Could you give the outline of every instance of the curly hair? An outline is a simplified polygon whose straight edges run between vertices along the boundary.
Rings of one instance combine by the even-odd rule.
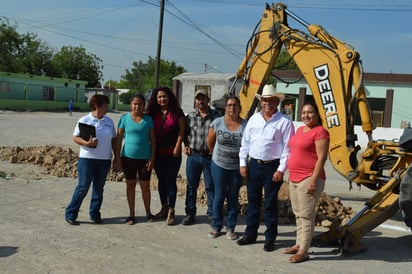
[[[160,112],[160,107],[157,101],[157,96],[160,91],[162,91],[166,93],[169,99],[168,110],[172,113],[176,114],[179,110],[181,110],[180,106],[176,97],[173,93],[171,89],[167,87],[158,87],[152,91],[151,95],[148,101],[147,112],[150,116],[153,116]]]

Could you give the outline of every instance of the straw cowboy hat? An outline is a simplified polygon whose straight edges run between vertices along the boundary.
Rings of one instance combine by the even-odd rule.
[[[282,93],[277,92],[276,88],[272,85],[265,85],[263,89],[262,94],[257,94],[255,95],[258,100],[262,100],[260,99],[265,98],[277,97],[280,100],[278,101],[282,101],[285,99],[285,95]]]

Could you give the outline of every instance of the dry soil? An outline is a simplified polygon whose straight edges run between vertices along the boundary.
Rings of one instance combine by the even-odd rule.
[[[412,257],[411,253],[412,239],[411,231],[405,227],[399,213],[365,236],[362,241],[369,251],[350,257],[340,257],[335,247],[311,248],[310,252],[311,260],[301,264],[288,264],[288,255],[282,254],[282,249],[294,243],[295,225],[279,225],[279,234],[274,252],[263,252],[264,224],[260,226],[257,244],[241,246],[223,236],[213,239],[207,237],[210,228],[204,209],[200,204],[195,226],[184,226],[179,224],[184,215],[184,195],[179,194],[176,209],[178,225],[168,226],[163,222],[146,223],[140,195],[137,195],[137,207],[138,223],[133,226],[126,225],[123,220],[128,214],[124,182],[107,182],[102,210],[103,225],[94,225],[88,218],[89,195],[85,200],[79,216],[80,226],[70,226],[64,220],[64,210],[71,197],[77,178],[51,176],[44,167],[33,164],[15,164],[2,160],[0,168],[7,178],[0,178],[0,273],[223,273],[408,273],[412,267]],[[20,112],[0,111],[0,146],[11,147],[15,146],[28,147],[49,145],[78,150],[71,137],[75,121],[85,113],[74,113],[73,117],[64,113]],[[345,206],[351,206],[358,212],[373,192],[363,188],[349,191],[347,183],[328,165],[327,170],[328,179],[325,192],[332,197],[339,197]],[[160,206],[157,191],[152,191],[152,210],[157,213]],[[237,232],[241,235],[245,228],[245,216],[239,216]],[[121,113],[108,113],[117,122]],[[316,227],[317,234],[326,230],[321,227]],[[184,178],[184,163],[180,172]]]

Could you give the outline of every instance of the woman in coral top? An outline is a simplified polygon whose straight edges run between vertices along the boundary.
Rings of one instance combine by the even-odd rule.
[[[301,118],[305,125],[300,127],[289,141],[290,151],[290,156],[288,161],[290,197],[292,208],[296,218],[297,232],[296,242],[294,246],[285,249],[283,253],[293,255],[288,261],[292,263],[297,263],[305,261],[309,259],[308,253],[314,229],[316,212],[316,207],[319,201],[321,193],[323,192],[326,178],[324,168],[325,160],[326,162],[329,146],[329,134],[327,130],[322,127],[318,109],[314,102],[310,101],[303,104],[301,111]]]

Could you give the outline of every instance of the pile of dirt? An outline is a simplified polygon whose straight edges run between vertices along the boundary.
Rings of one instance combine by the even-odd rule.
[[[46,174],[61,177],[77,178],[77,170],[78,154],[70,148],[65,148],[54,146],[38,146],[36,147],[0,147],[0,159],[12,163],[28,163],[38,165],[44,168]],[[355,215],[355,211],[352,208],[344,206],[338,197],[332,198],[323,192],[317,210],[316,225],[325,227],[329,227],[333,223],[340,225],[344,225],[349,219]],[[279,224],[290,224],[295,222],[294,216],[289,198],[289,190],[288,183],[284,183],[279,191],[278,202]],[[239,199],[239,210],[240,214],[246,215],[247,211],[247,189],[245,184],[240,188]],[[204,183],[200,182],[197,194],[197,201],[199,205],[203,206],[207,205]],[[111,170],[107,180],[113,182],[123,182],[125,179],[123,173]],[[186,191],[186,180],[179,175],[177,179],[178,196],[184,196]],[[151,180],[151,188],[157,191],[157,179],[154,171]],[[261,218],[263,219],[263,210],[261,210],[262,214]]]

